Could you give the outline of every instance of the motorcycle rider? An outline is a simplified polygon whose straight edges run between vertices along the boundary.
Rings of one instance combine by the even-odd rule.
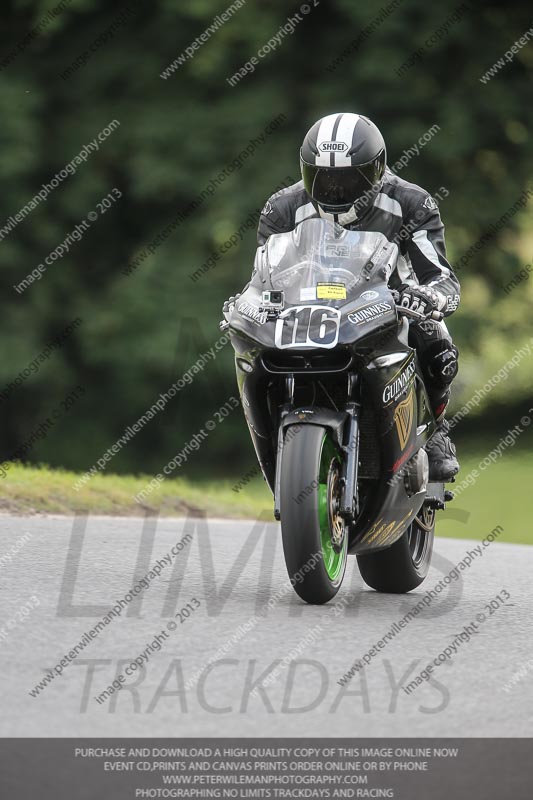
[[[258,224],[258,243],[261,247],[272,234],[291,231],[304,220],[315,217],[331,220],[350,230],[381,232],[399,247],[397,267],[389,281],[389,287],[400,292],[400,305],[424,313],[438,311],[447,317],[457,309],[460,297],[460,284],[446,256],[443,225],[435,199],[422,188],[395,175],[386,167],[386,146],[382,135],[376,125],[364,116],[352,113],[335,113],[318,120],[306,134],[300,151],[301,181],[274,194],[265,205]],[[445,414],[450,395],[450,386],[458,371],[458,352],[444,322],[429,320],[410,326],[410,342],[417,351],[433,411],[439,424],[427,447],[430,481],[449,482],[459,469],[455,448],[448,435],[449,427]],[[232,297],[223,305],[226,318],[236,298]]]

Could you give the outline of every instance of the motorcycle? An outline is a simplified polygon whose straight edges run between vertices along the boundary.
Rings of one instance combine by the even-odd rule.
[[[414,589],[426,578],[432,555],[436,513],[454,496],[440,483],[428,482],[428,458],[424,447],[436,428],[416,352],[408,343],[409,324],[420,324],[428,317],[397,304],[398,296],[387,284],[398,258],[399,248],[381,233],[351,231],[319,218],[304,221],[292,232],[273,235],[257,252],[252,279],[221,328],[228,329],[235,354],[237,380],[243,410],[261,470],[274,496],[274,515],[281,523],[284,556],[291,583],[303,601],[318,605],[333,599],[342,584],[348,554],[355,554],[363,581],[379,592],[402,593]],[[443,317],[437,312],[431,313],[434,320]]]

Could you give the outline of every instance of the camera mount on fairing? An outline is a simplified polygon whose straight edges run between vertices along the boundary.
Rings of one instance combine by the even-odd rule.
[[[268,321],[277,319],[280,313],[284,309],[285,305],[284,292],[277,290],[264,290],[259,308],[260,313],[266,313]]]

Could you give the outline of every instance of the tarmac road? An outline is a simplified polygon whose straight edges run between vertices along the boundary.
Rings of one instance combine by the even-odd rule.
[[[284,566],[279,529],[277,524],[213,520],[29,517],[0,517],[0,660],[2,671],[0,735],[5,736],[427,736],[532,736],[533,692],[532,600],[533,547],[494,542],[476,554],[480,541],[437,539],[432,570],[422,587],[407,596],[379,595],[364,586],[352,556],[338,600],[342,604],[312,607],[302,604],[291,589]],[[470,553],[471,563],[416,615],[368,657],[367,666],[342,687],[336,681]],[[409,694],[402,688],[455,640],[456,652]],[[122,598],[121,614],[95,632],[95,625]],[[118,688],[108,697],[97,699],[115,679]],[[54,677],[36,693],[35,687],[52,669]],[[252,691],[262,673],[266,682],[262,691]],[[125,596],[134,586],[141,587],[139,595]],[[463,633],[477,619],[478,631]],[[78,643],[80,652],[67,656]],[[136,657],[142,666],[129,666]]]

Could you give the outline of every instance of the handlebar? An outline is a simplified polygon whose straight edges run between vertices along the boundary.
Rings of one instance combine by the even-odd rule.
[[[422,321],[431,320],[440,321],[444,318],[444,314],[436,310],[427,315],[402,306],[398,304],[400,293],[396,291],[392,291],[394,302],[395,300],[397,313],[416,321]],[[230,327],[230,323],[225,319],[219,322],[219,327],[221,331],[225,331]]]
[[[444,314],[436,310],[427,315],[404,307],[397,304],[396,308],[398,313],[410,318],[420,321],[431,320],[440,321],[444,318]]]

